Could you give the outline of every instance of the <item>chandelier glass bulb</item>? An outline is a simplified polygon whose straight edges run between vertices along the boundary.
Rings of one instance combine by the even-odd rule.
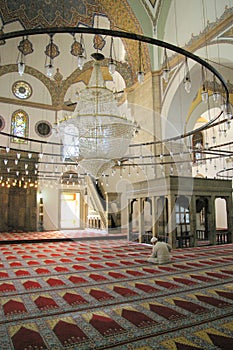
[[[96,179],[100,177],[104,171],[114,166],[118,160],[125,156],[132,138],[137,128],[136,124],[132,121],[123,116],[112,91],[106,88],[102,74],[100,61],[104,59],[103,55],[99,53],[91,55],[95,60],[91,77],[88,86],[80,92],[76,107],[74,113],[60,121],[58,126],[63,145],[64,153],[63,155],[65,159],[70,159],[78,163],[86,173]]]
[[[188,63],[187,56],[185,59],[185,65],[184,69],[185,73],[184,79],[183,81],[184,87],[187,93],[189,94],[191,90],[191,81],[189,68]]]
[[[18,72],[21,77],[24,73],[25,69],[25,63],[21,61],[19,62],[18,63]]]
[[[162,77],[166,84],[168,82],[169,78],[170,68],[168,58],[167,51],[165,47],[164,52],[164,58],[162,66]]]
[[[218,102],[218,101],[220,97],[220,93],[218,92],[214,92],[213,95],[213,100],[214,102]]]
[[[81,71],[82,70],[84,65],[85,59],[86,58],[82,55],[78,55],[78,59],[77,57],[78,63],[78,67]]]
[[[48,77],[52,77],[54,73],[54,67],[51,62],[50,64],[49,62],[49,64],[45,66],[46,70],[46,74]]]
[[[167,83],[169,79],[169,75],[170,69],[165,68],[163,69],[162,78],[164,79],[165,83]]]
[[[184,85],[185,91],[189,94],[191,90],[191,82],[189,77],[187,75],[184,80]]]
[[[197,147],[195,148],[200,150],[202,147],[201,142],[197,142],[195,146]]]
[[[138,81],[140,84],[143,83],[144,79],[144,72],[143,71],[139,71],[137,74]]]
[[[205,90],[203,90],[201,94],[201,97],[202,101],[206,103],[208,100],[208,92]]]

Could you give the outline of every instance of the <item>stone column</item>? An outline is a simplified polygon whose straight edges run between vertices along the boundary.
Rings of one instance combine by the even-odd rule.
[[[175,195],[171,194],[170,194],[167,196],[168,200],[168,235],[168,243],[174,248],[176,248],[176,229],[175,210]]]
[[[190,225],[190,230],[191,240],[190,245],[196,247],[197,245],[196,228],[196,196],[194,195],[192,195],[190,203],[189,211]]]
[[[157,200],[155,196],[153,196],[152,199],[152,236],[157,236],[158,234],[158,224],[157,207]]]
[[[160,140],[162,139],[161,120],[161,90],[160,77],[160,73],[161,72],[157,71],[152,73],[152,92],[153,96],[152,100],[153,106],[152,105],[154,117],[153,120],[153,137],[156,142],[156,140]],[[154,145],[153,153],[156,155],[161,153],[161,146],[160,144]],[[160,167],[155,167],[155,177],[158,177],[157,178],[161,176],[161,172]]]
[[[143,199],[141,198],[139,198],[139,214],[138,212],[139,218],[138,217],[139,221],[139,242],[142,243],[142,239],[144,232],[144,221],[143,204]]]
[[[216,225],[215,208],[215,198],[216,197],[212,196],[211,197],[209,200],[209,209],[208,220],[209,232],[209,236],[210,244],[212,245],[216,245]]]
[[[132,241],[133,237],[132,236],[132,206],[131,208],[132,201],[130,200],[128,200],[127,213],[128,222],[127,229],[127,237],[129,241]]]
[[[232,198],[231,197],[227,197],[225,198],[226,202],[227,218],[227,223],[228,227],[229,237],[228,236],[229,242],[227,243],[232,243],[233,241],[233,223],[232,221],[233,217],[233,213]]]

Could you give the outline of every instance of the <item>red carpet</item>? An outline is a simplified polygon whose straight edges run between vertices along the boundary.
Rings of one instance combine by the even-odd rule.
[[[159,266],[148,264],[146,260],[151,250],[151,246],[128,242],[124,240],[53,241],[49,242],[32,242],[28,233],[29,242],[8,243],[0,242],[0,350],[7,350],[42,350],[69,349],[77,350],[91,349],[178,350],[199,349],[212,350],[216,349],[233,350],[233,244],[219,246],[179,249],[172,251],[172,262],[166,265]]]

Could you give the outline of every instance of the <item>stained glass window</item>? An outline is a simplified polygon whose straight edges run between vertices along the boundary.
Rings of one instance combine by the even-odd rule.
[[[22,110],[18,110],[13,113],[11,123],[11,134],[17,137],[16,137],[12,137],[12,140],[10,141],[17,143],[26,143],[29,141],[19,138],[18,137],[28,137],[29,121],[29,120],[28,116],[26,112]]]
[[[177,236],[187,235],[190,230],[190,225],[189,227],[190,222],[190,218],[189,201],[187,197],[183,196],[178,196],[176,199],[175,207],[176,227],[177,232]]]

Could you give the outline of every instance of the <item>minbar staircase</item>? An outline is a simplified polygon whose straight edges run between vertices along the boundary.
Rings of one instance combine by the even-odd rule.
[[[87,189],[89,197],[93,210],[99,215],[100,221],[100,225],[102,229],[118,231],[121,225],[121,220],[120,211],[116,211],[116,207],[118,207],[119,195],[116,193],[106,193],[101,185],[90,177],[87,177]]]

